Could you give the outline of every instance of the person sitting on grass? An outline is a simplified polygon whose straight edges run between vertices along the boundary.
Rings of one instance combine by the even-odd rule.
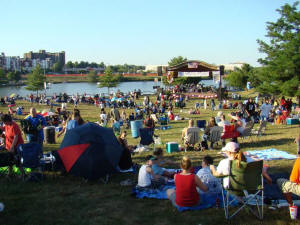
[[[211,156],[207,155],[203,158],[201,166],[202,166],[202,168],[196,174],[205,185],[209,188],[209,192],[220,193],[221,191],[221,187],[219,179],[218,179],[212,175],[210,168],[210,165],[213,165],[213,159]],[[202,192],[199,188],[198,191],[198,192]]]
[[[239,144],[235,142],[228,142],[224,148],[222,148],[222,151],[226,153],[227,157],[226,159],[221,160],[217,168],[217,170],[214,165],[210,165],[210,169],[213,175],[216,176],[225,176],[229,175],[230,171],[230,160],[237,160],[237,164],[239,168],[239,166],[241,161],[246,162],[250,162],[250,159],[245,157],[243,153],[240,151]],[[269,184],[272,184],[272,180],[268,174],[267,173],[267,169],[268,168],[264,167],[262,173],[263,176]],[[223,180],[223,184],[224,188],[228,188],[229,186],[229,177],[225,177]]]
[[[175,182],[176,190],[172,189],[168,189],[167,192],[168,199],[172,202],[173,206],[178,207],[191,207],[199,205],[201,204],[200,196],[197,191],[197,187],[199,187],[202,191],[206,192],[208,189],[206,185],[202,183],[202,182],[199,177],[192,173],[191,174],[192,163],[190,159],[186,156],[184,156],[181,162],[181,166],[182,172],[175,175],[174,180],[175,178]]]
[[[168,164],[175,164],[175,163],[169,160],[163,159],[163,150],[160,148],[158,148],[154,150],[153,154],[156,158],[157,159],[153,165],[152,166],[153,173],[156,175],[164,176],[165,177],[172,178],[173,180],[175,172],[170,172],[163,168],[162,167],[163,165]]]
[[[277,184],[282,192],[285,198],[291,207],[292,205],[293,207],[292,193],[298,196],[300,196],[300,156],[299,158],[300,152],[300,133],[295,140],[298,146],[298,157],[294,163],[292,171],[290,175],[290,180],[289,180],[282,178],[277,179]]]
[[[142,165],[140,169],[139,168],[138,181],[137,188],[142,189],[152,189],[157,188],[162,185],[166,183],[167,179],[159,175],[155,175],[153,172],[152,165],[153,167],[154,161],[157,159],[153,156],[151,155],[147,155],[149,156],[146,156],[146,163]]]

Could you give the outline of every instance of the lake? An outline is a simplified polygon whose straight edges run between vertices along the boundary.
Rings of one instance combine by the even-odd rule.
[[[57,94],[65,92],[69,95],[80,93],[79,94],[85,93],[91,95],[103,93],[107,94],[107,88],[98,88],[96,83],[82,82],[84,83],[62,83],[52,84],[49,89],[46,90],[46,95],[52,95],[55,93]],[[119,84],[116,88],[109,88],[110,92],[119,90],[122,92],[126,93],[131,91],[140,89],[143,94],[151,94],[155,92],[155,89],[153,89],[153,86],[159,86],[161,82],[147,81],[138,81],[134,82],[123,82]],[[17,94],[21,96],[26,96],[32,93],[37,93],[35,92],[29,91],[25,89],[25,86],[8,86],[4,87],[0,87],[0,96],[8,96],[13,93]],[[202,82],[205,86],[212,85],[216,85],[212,80],[203,80]],[[42,91],[43,94],[45,91]]]

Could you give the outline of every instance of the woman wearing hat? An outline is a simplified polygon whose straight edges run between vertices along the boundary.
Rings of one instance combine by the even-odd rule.
[[[235,142],[228,142],[224,148],[222,148],[222,151],[226,153],[227,157],[226,159],[221,160],[216,170],[214,165],[210,165],[210,169],[213,175],[216,176],[224,176],[229,175],[230,170],[230,166],[229,161],[232,160],[237,160],[237,166],[239,167],[241,161],[246,162],[250,162],[250,159],[245,157],[243,153],[240,150],[239,146],[240,145]],[[267,182],[271,184],[272,180],[267,173],[266,168],[265,166],[262,172],[263,177],[267,180]],[[224,188],[228,188],[229,184],[229,177],[225,177],[223,180],[223,184]]]

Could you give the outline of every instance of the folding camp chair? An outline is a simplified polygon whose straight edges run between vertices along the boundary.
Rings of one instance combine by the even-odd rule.
[[[252,138],[252,127],[246,127],[241,135],[242,139],[242,143],[248,136],[251,142],[253,141]]]
[[[140,138],[141,136],[140,144],[143,145],[149,145],[153,143],[154,143],[154,139],[153,138],[154,132],[153,128],[142,128],[138,131],[140,131]]]
[[[200,128],[196,127],[191,127],[187,129],[186,134],[184,138],[184,144],[190,147],[193,147],[194,149],[194,145],[198,143],[200,138],[199,137],[200,132]]]
[[[18,166],[25,168],[36,169],[37,167],[40,171],[42,170],[41,165],[41,161],[40,161],[43,156],[41,145],[40,145],[36,143],[25,143],[27,144],[22,144],[18,145],[17,150],[17,156]],[[22,174],[23,176],[26,174]],[[25,178],[23,177],[22,177],[23,179]]]
[[[162,125],[168,125],[168,122],[169,120],[167,116],[161,116],[159,119],[159,124]]]
[[[222,194],[224,206],[225,216],[226,219],[230,219],[243,209],[245,207],[258,218],[262,220],[264,211],[263,210],[264,203],[263,198],[264,197],[262,172],[263,168],[263,161],[257,161],[248,163],[244,162],[240,162],[240,167],[238,167],[236,160],[231,160],[230,163],[229,186],[225,188],[222,188]],[[235,211],[232,215],[229,215],[229,207],[235,199],[231,200],[229,199],[230,194],[237,196],[241,200],[242,206]],[[252,209],[249,203],[253,200],[255,200],[255,204],[257,208],[257,213],[255,213],[256,210]],[[226,194],[224,193],[224,189],[226,190]],[[261,206],[258,204],[261,203]]]
[[[210,129],[210,134],[208,140],[209,141],[211,142],[211,148],[212,148],[214,143],[218,143],[221,139],[221,135],[223,130],[223,128],[218,126],[215,126]]]

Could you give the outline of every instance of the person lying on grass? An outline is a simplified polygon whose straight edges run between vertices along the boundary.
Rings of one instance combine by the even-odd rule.
[[[241,161],[246,162],[250,162],[250,159],[245,157],[243,153],[240,150],[239,146],[240,145],[235,142],[228,142],[224,148],[222,148],[222,151],[226,153],[227,157],[226,159],[221,160],[217,168],[217,170],[214,165],[210,165],[210,169],[213,175],[216,176],[224,176],[229,175],[230,169],[230,165],[229,161],[232,160],[237,160],[238,165],[238,167]],[[268,174],[267,173],[267,169],[268,168],[264,167],[262,173],[263,176],[269,184],[272,184],[272,180]],[[223,180],[223,184],[224,188],[228,188],[229,186],[229,177],[225,177]]]
[[[174,178],[175,182],[176,190],[172,189],[168,189],[167,191],[167,195],[170,200],[175,207],[191,207],[196,206],[201,204],[201,201],[199,193],[197,191],[196,187],[205,192],[208,190],[207,186],[203,184],[199,177],[192,173],[191,174],[192,163],[190,159],[186,156],[184,156],[181,162],[181,166],[182,172],[178,174],[176,174]]]
[[[153,172],[152,165],[153,167],[154,162],[156,159],[154,156],[150,155],[149,155],[145,157],[146,161],[145,164],[142,165],[139,171],[138,177],[138,181],[137,188],[146,189],[151,188],[149,189],[156,188],[157,188],[167,182],[167,178],[165,178],[159,175],[155,175]]]
[[[172,178],[173,180],[175,172],[171,172],[161,167],[167,164],[176,164],[177,166],[177,163],[175,163],[169,160],[163,158],[163,150],[160,148],[158,148],[154,150],[153,155],[154,155],[156,159],[152,166],[153,173],[156,175],[158,175],[170,178]]]

